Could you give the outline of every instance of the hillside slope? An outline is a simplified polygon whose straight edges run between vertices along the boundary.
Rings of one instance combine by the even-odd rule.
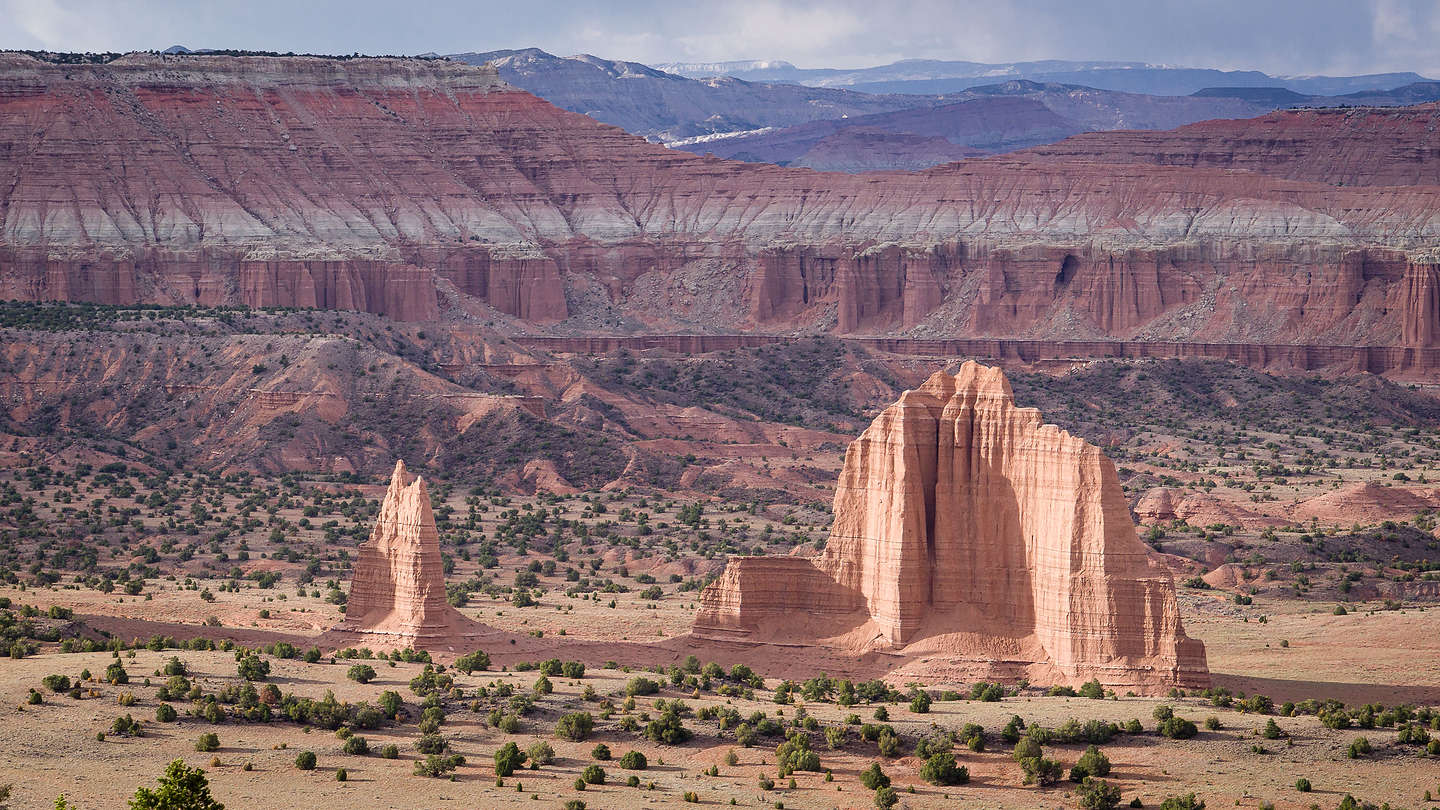
[[[1406,346],[1433,346],[1440,337],[1440,191],[1432,127],[1436,109],[1295,113],[1163,133],[1096,133],[1027,152],[911,173],[841,175],[709,159],[660,147],[508,87],[491,71],[438,61],[129,56],[107,65],[58,66],[11,54],[0,60],[0,295],[4,299],[350,308],[407,320],[473,318],[513,332],[804,332]]]

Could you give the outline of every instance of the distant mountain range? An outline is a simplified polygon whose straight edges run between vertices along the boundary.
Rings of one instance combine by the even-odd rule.
[[[840,171],[915,169],[976,156],[1052,143],[1078,133],[1101,130],[1165,130],[1208,119],[1250,118],[1280,108],[1303,106],[1405,105],[1440,99],[1440,84],[1409,72],[1349,77],[1273,77],[1257,71],[1219,71],[1122,62],[1052,60],[993,64],[913,59],[861,70],[799,68],[777,59],[651,66],[589,55],[560,57],[536,48],[450,54],[445,58],[475,65],[494,63],[503,80],[561,107],[682,150],[750,161]],[[191,53],[179,45],[166,53]]]
[[[1133,129],[1168,129],[1202,120],[1254,117],[1274,107],[1222,95],[1169,97],[1114,92],[1078,86],[1011,81],[947,96],[945,103],[893,112],[818,121],[781,129],[675,144],[677,148],[734,159],[839,171],[922,168],[979,154],[1001,152],[1052,143],[1085,131]]]
[[[1209,87],[1281,87],[1304,95],[1331,96],[1363,91],[1384,90],[1428,80],[1413,71],[1342,77],[1320,76],[1272,76],[1259,71],[1235,71],[1167,66],[1138,62],[1049,60],[996,63],[913,59],[863,69],[802,69],[780,60],[754,60],[706,63],[667,63],[654,66],[662,71],[691,78],[724,76],[762,82],[778,82],[879,93],[947,94],[1017,78],[1046,83],[1077,84],[1100,89],[1159,95],[1188,95]]]
[[[756,83],[727,77],[697,80],[665,72],[636,62],[609,60],[589,55],[559,57],[535,48],[453,54],[449,58],[470,64],[494,63],[505,81],[541,97],[562,108],[584,114],[656,141],[669,142],[715,134],[783,127],[818,120],[891,111],[935,104],[934,98],[864,93],[842,89],[812,88],[795,84]]]

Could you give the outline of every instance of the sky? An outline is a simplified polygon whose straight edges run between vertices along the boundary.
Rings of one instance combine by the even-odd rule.
[[[551,0],[226,0],[0,0],[0,48],[88,51],[160,50],[171,45],[324,53],[449,53],[535,46],[560,55],[583,53],[647,63],[779,58],[803,67],[864,67],[912,57],[997,62],[1043,58],[1141,61],[1183,66],[1262,70],[1274,74],[1352,74],[1409,70],[1440,78],[1440,0],[949,0],[826,0],[724,0],[702,4],[680,0],[595,0],[586,3]]]

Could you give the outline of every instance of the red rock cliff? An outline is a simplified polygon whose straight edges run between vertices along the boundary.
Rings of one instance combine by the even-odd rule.
[[[0,297],[352,307],[405,319],[433,319],[450,290],[529,323],[613,324],[656,331],[831,331],[852,334],[1400,346],[1408,334],[1387,309],[1405,297],[1405,268],[1435,247],[1434,223],[1440,215],[1440,157],[1427,135],[1435,110],[1277,114],[1245,123],[1203,124],[1170,132],[1090,134],[1041,150],[914,172],[851,176],[724,161],[667,150],[505,86],[491,71],[438,61],[131,55],[106,65],[52,65],[9,53],[0,64]]]

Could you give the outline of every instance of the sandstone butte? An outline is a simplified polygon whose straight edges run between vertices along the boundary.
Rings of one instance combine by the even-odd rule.
[[[501,83],[493,69],[434,60],[129,55],[103,65],[54,65],[12,52],[0,60],[0,299],[351,308],[419,322],[464,313],[529,333],[595,334],[603,323],[629,334],[826,332],[843,335],[1372,347],[1402,351],[1389,366],[1440,356],[1440,113],[1437,105],[1277,113],[1246,121],[1211,121],[1166,132],[1084,134],[1052,146],[920,171],[844,175],[728,161],[667,150]]]
[[[410,476],[401,460],[396,465],[371,536],[359,549],[343,622],[321,637],[320,645],[329,648],[358,645],[379,649],[413,648],[452,654],[467,652],[479,641],[496,639],[498,631],[467,618],[447,602],[442,558],[430,500],[423,478]]]
[[[886,651],[972,677],[1026,678],[1035,683],[1080,683],[1093,677],[1117,689],[1154,693],[1209,684],[1204,645],[1184,634],[1171,573],[1139,539],[1112,463],[1095,446],[1043,422],[1037,410],[1017,407],[1002,371],[967,362],[956,377],[940,371],[885,410],[849,448],[836,491],[832,532],[821,557],[732,557],[722,575],[702,592],[692,634],[704,640],[837,647],[856,652]]]

